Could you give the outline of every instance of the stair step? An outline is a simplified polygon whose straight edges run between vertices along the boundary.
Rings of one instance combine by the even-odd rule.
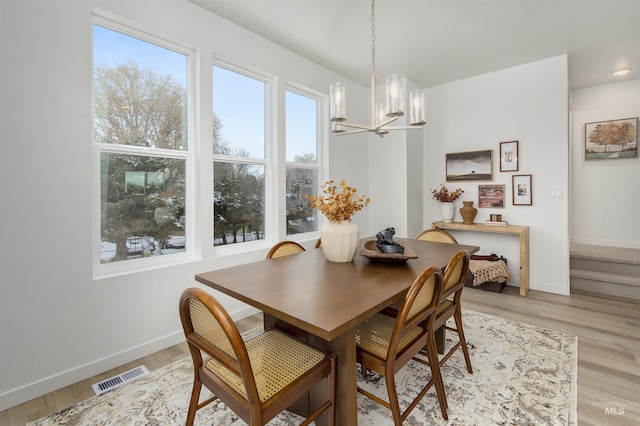
[[[640,277],[640,264],[622,263],[609,261],[578,258],[572,256],[570,260],[570,268],[572,269],[607,273],[623,275],[634,277]]]
[[[636,265],[640,265],[640,249],[615,247],[611,247],[579,244],[571,244],[570,251],[570,258],[603,261]]]
[[[570,253],[570,290],[579,290],[640,300],[640,249],[575,244],[571,244]]]
[[[597,272],[588,270],[576,269],[570,269],[570,278],[575,278],[606,283],[610,283],[638,287],[640,290],[640,277],[629,276],[604,272]]]

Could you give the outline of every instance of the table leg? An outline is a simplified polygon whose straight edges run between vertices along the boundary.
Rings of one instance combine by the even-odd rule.
[[[438,328],[435,331],[435,340],[437,351],[440,354],[444,354],[445,349],[446,331],[445,327],[443,326]]]
[[[358,424],[357,419],[357,376],[355,336],[355,329],[350,329],[342,335],[330,341],[326,341],[315,336],[310,336],[310,342],[313,346],[322,347],[323,349],[336,355],[337,364],[336,393],[336,416],[335,425],[342,425],[355,426]]]

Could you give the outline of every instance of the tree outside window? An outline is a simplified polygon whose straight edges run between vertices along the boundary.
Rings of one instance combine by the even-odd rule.
[[[185,228],[186,169],[188,145],[187,130],[187,90],[186,86],[187,60],[186,55],[124,34],[100,25],[94,25],[94,132],[100,167],[100,263],[108,263],[186,251]]]

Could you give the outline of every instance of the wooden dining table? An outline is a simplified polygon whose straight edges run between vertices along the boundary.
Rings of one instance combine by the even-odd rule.
[[[382,309],[405,297],[406,292],[420,272],[431,265],[443,269],[458,250],[465,250],[472,254],[480,249],[475,246],[431,242],[412,239],[394,238],[399,242],[414,251],[417,258],[395,263],[385,262],[373,262],[357,253],[352,262],[336,263],[327,260],[321,249],[313,249],[297,254],[196,274],[195,279],[199,282],[246,303],[263,311],[265,327],[279,327],[323,350],[337,355],[336,402],[336,425],[357,425],[357,388],[355,332],[356,326]],[[314,405],[321,396],[311,394],[307,403]],[[316,424],[325,424],[327,415],[316,420]],[[361,245],[367,241],[375,238],[361,239]]]

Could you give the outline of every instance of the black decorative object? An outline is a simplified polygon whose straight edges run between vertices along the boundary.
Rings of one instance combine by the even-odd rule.
[[[395,230],[392,226],[377,233],[376,236],[377,239],[376,244],[377,248],[383,253],[404,253],[404,248],[402,245],[398,244],[393,241],[393,235],[395,234]]]

